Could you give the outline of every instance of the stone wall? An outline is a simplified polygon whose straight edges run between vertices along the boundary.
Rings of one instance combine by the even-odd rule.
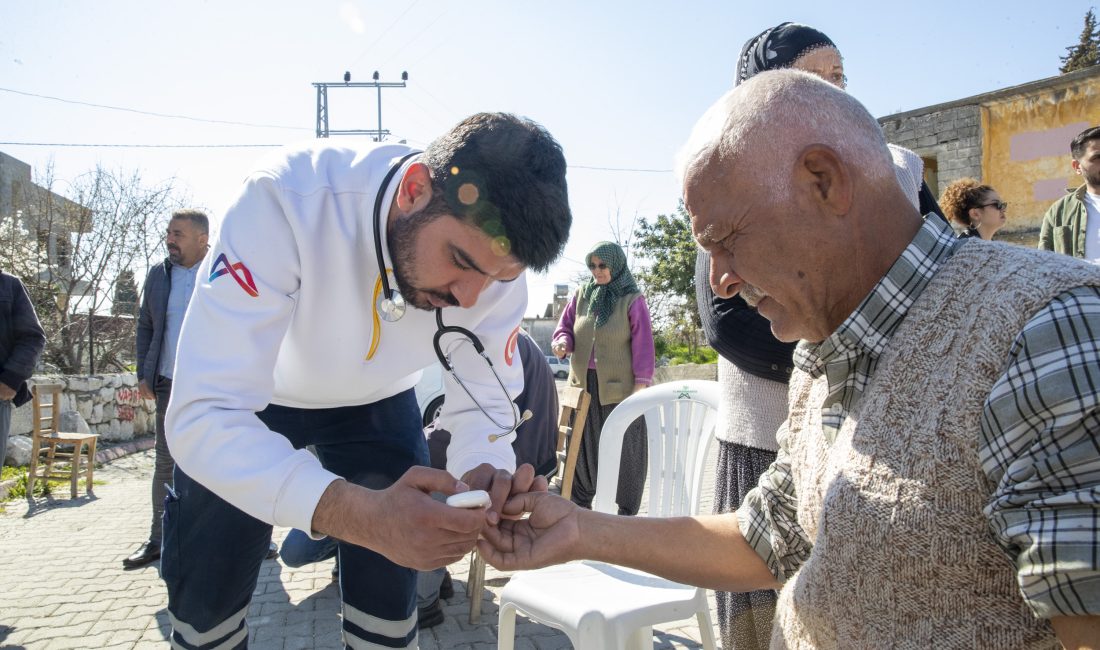
[[[654,384],[688,380],[717,380],[717,363],[708,364],[683,364],[656,368],[654,375]]]
[[[973,104],[925,112],[914,111],[880,119],[887,141],[912,150],[925,160],[936,160],[937,187],[929,187],[938,198],[946,186],[955,180],[968,176],[982,180],[982,138],[979,105]]]
[[[155,433],[155,401],[140,398],[135,373],[82,376],[37,376],[31,379],[64,383],[66,387],[61,395],[63,423],[68,426],[79,426],[77,419],[68,413],[78,413],[90,432],[99,434],[104,441],[127,441],[137,435]],[[11,433],[26,435],[31,431],[33,405],[29,402],[13,412]]]

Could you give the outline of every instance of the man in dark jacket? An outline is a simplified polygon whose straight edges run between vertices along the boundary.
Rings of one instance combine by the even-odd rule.
[[[173,214],[168,226],[166,239],[168,256],[163,262],[151,268],[144,284],[136,338],[137,372],[140,393],[143,399],[156,399],[156,427],[155,466],[152,485],[152,520],[149,539],[122,562],[126,568],[138,568],[159,558],[161,545],[161,520],[167,487],[172,481],[174,462],[165,440],[164,417],[170,396],[177,343],[184,315],[196,283],[198,268],[208,249],[209,222],[206,214],[195,210],[181,210]]]
[[[0,467],[4,463],[10,428],[12,408],[20,406],[32,398],[26,382],[32,374],[44,347],[46,339],[26,289],[19,279],[7,273],[0,273]]]

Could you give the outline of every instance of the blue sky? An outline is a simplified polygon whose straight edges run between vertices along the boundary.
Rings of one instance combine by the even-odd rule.
[[[0,1],[0,142],[102,144],[281,144],[314,137],[316,95],[311,82],[340,80],[345,69],[364,81],[377,69],[383,80],[397,81],[404,69],[411,77],[407,88],[383,92],[383,127],[414,144],[424,144],[466,115],[482,110],[518,112],[544,124],[561,142],[570,164],[569,180],[575,227],[564,259],[546,275],[530,277],[531,312],[541,311],[555,282],[569,281],[583,271],[580,260],[595,241],[626,235],[634,219],[674,211],[679,195],[671,170],[673,156],[702,112],[731,85],[734,60],[746,38],[787,19],[812,25],[830,35],[843,53],[851,91],[878,117],[1056,75],[1060,55],[1076,41],[1092,0],[891,3],[887,2],[574,2],[545,3],[468,0],[261,2],[49,1]],[[174,176],[196,204],[210,209],[215,219],[263,149],[230,147],[185,149],[47,147],[0,144],[0,150],[40,168],[52,160],[58,178],[70,178],[96,165],[141,171],[150,182]],[[332,128],[373,128],[376,122],[374,90],[330,94]],[[284,128],[223,124],[154,116],[54,101],[18,92],[157,113]]]

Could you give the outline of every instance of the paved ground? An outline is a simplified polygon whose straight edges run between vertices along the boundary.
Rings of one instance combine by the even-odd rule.
[[[123,571],[121,562],[148,533],[152,450],[120,458],[96,470],[96,496],[69,500],[67,487],[54,499],[38,499],[31,507],[25,499],[8,502],[0,516],[0,649],[167,648],[166,595],[155,564],[135,571]],[[277,561],[266,561],[248,615],[253,649],[340,648],[339,593],[330,576],[332,561],[298,569],[287,568]],[[450,566],[455,582],[455,597],[445,604],[446,622],[420,633],[421,649],[487,650],[496,647],[496,598],[509,575],[487,568],[481,625],[470,625],[467,620],[469,603],[466,591],[467,559]],[[517,649],[549,650],[572,647],[563,633],[521,618],[517,625]],[[699,648],[699,632],[694,619],[654,629],[656,648]],[[279,542],[289,529],[276,529]]]

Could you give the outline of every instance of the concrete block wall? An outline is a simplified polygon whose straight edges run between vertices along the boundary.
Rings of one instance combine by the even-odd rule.
[[[938,187],[930,189],[938,196],[948,184],[957,179],[968,176],[982,180],[982,139],[979,106],[975,104],[918,114],[907,114],[893,119],[887,118],[880,120],[887,141],[912,150],[923,158],[931,158],[937,161]]]

